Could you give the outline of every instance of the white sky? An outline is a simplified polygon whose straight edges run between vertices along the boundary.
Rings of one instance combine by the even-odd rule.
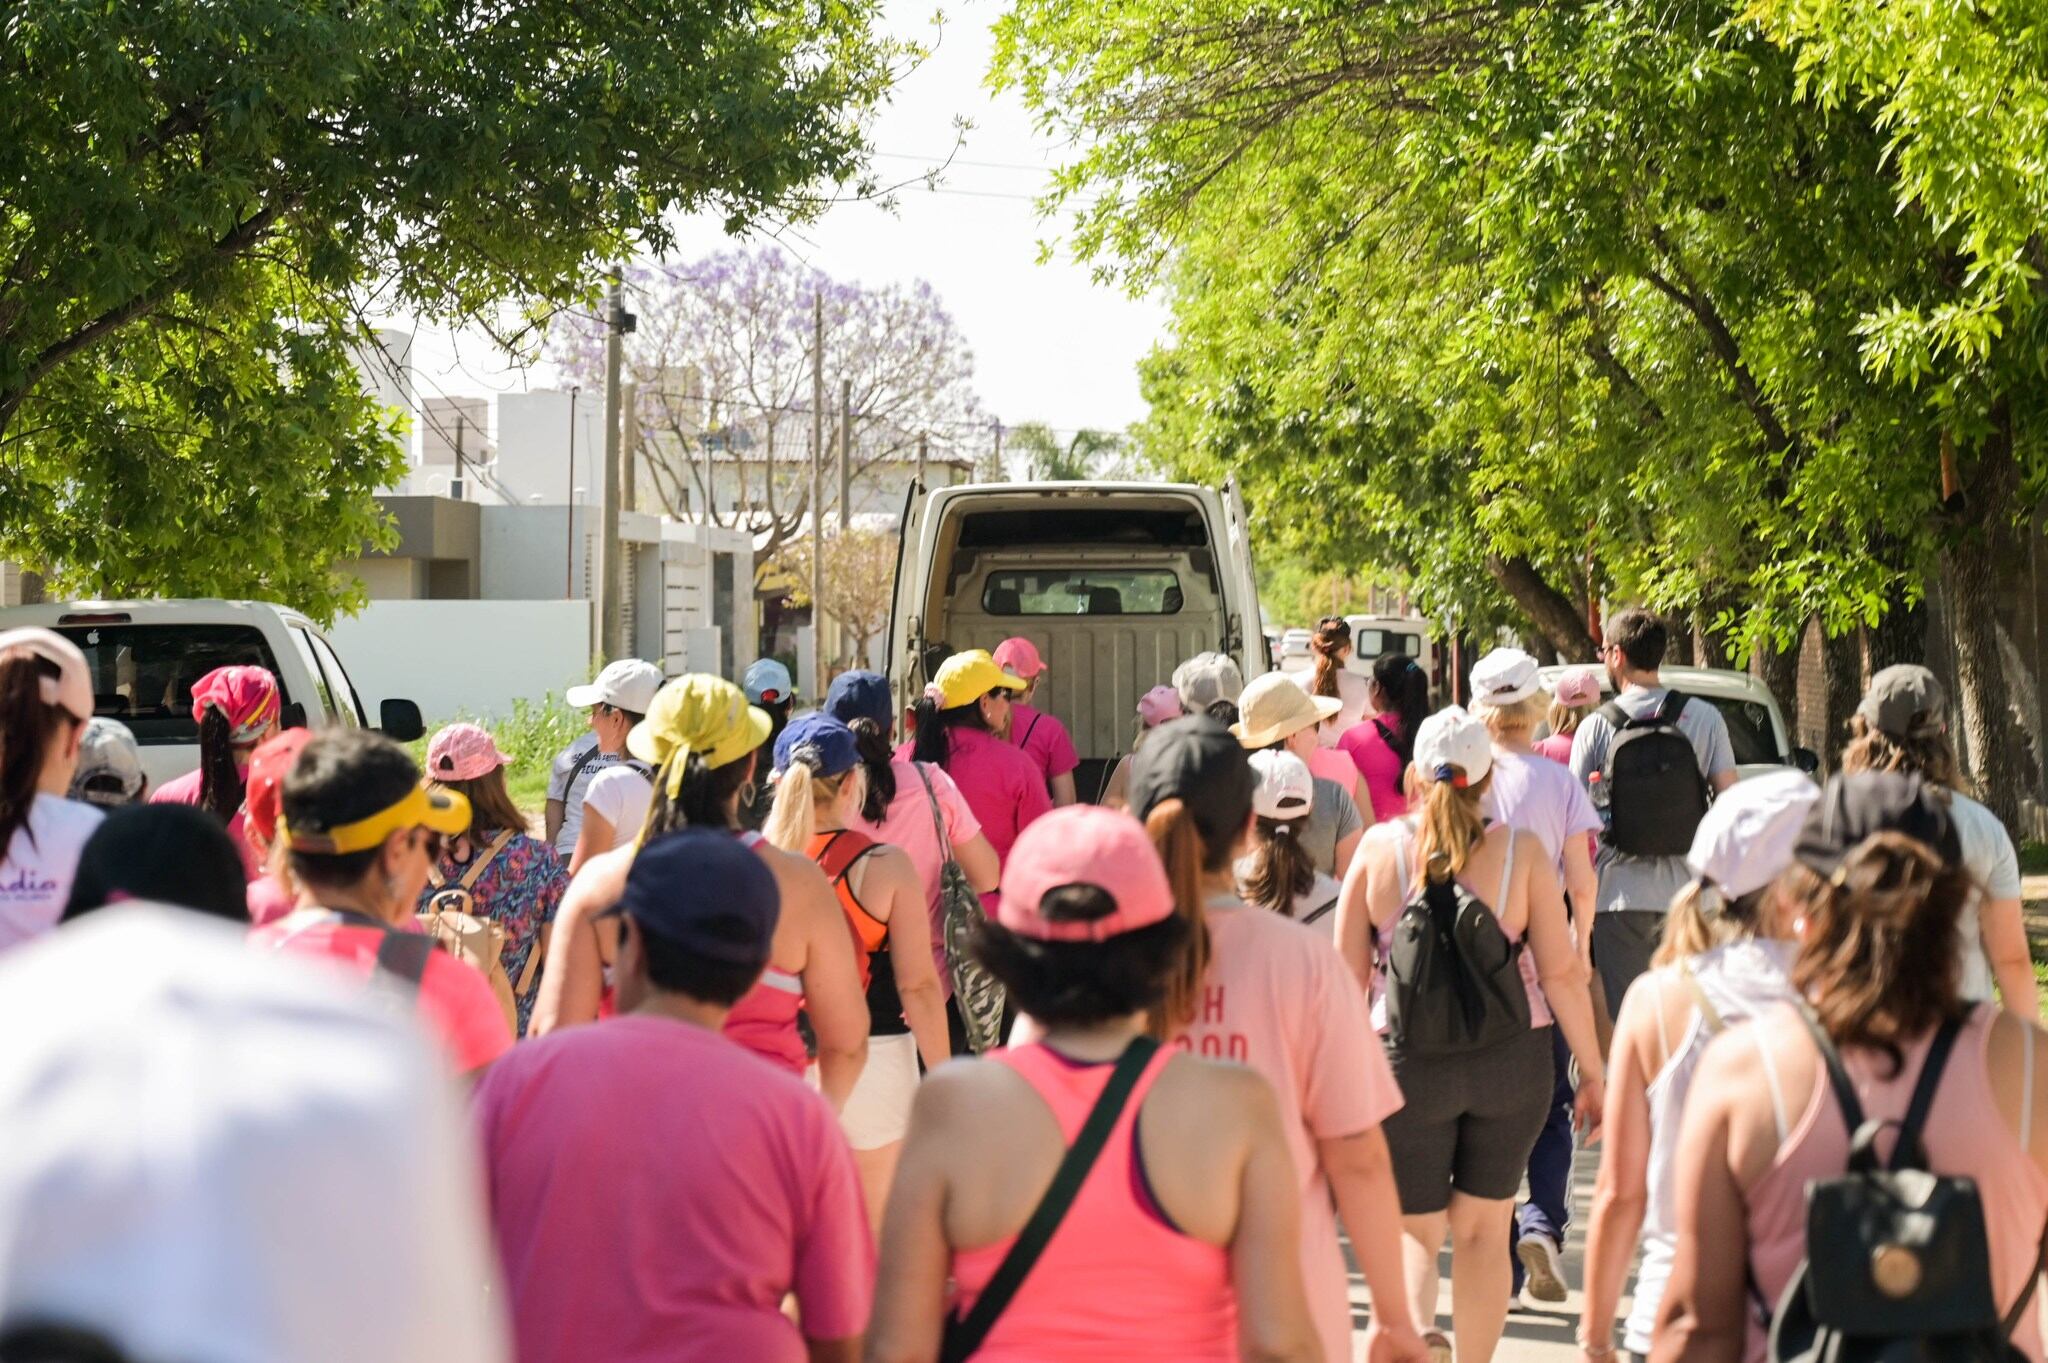
[[[1035,202],[1060,151],[1037,131],[1015,95],[994,96],[985,85],[998,6],[993,0],[966,0],[948,8],[937,52],[899,85],[875,126],[875,177],[885,185],[915,180],[962,141],[936,193],[915,182],[899,190],[895,212],[867,203],[840,204],[811,226],[783,236],[784,248],[834,276],[877,284],[923,277],[935,287],[976,355],[976,386],[987,408],[1008,426],[1039,419],[1063,431],[1086,427],[1120,429],[1145,414],[1134,366],[1165,332],[1165,308],[1154,299],[1136,299],[1097,283],[1063,251],[1050,263],[1038,264],[1039,245],[1063,226],[1039,219]],[[553,386],[553,372],[512,368],[486,339],[422,330],[412,356],[424,396]],[[897,35],[931,43],[931,0],[887,0],[886,21]],[[679,231],[678,256],[691,258],[731,244],[714,221],[691,219]],[[973,126],[956,135],[959,119]]]

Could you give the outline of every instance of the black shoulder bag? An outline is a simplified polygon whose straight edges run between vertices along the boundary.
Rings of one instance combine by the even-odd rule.
[[[1128,1102],[1135,1085],[1160,1046],[1156,1040],[1143,1036],[1133,1039],[1118,1061],[1076,1138],[1064,1156],[1050,1186],[966,1318],[950,1314],[945,1322],[940,1355],[941,1363],[963,1363],[979,1349],[1028,1276],[1072,1206]]]

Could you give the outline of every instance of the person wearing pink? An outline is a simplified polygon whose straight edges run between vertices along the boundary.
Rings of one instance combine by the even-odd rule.
[[[291,912],[294,902],[294,892],[287,886],[282,863],[274,857],[282,787],[301,750],[314,735],[310,729],[296,728],[279,733],[258,746],[252,756],[247,776],[242,814],[245,836],[261,870],[248,884],[246,899],[251,924],[261,927]]]
[[[1548,758],[1569,765],[1573,745],[1579,723],[1601,705],[1603,694],[1598,670],[1583,667],[1564,674],[1556,681],[1547,717],[1549,735],[1533,744],[1535,751]]]
[[[956,784],[1000,862],[1029,823],[1053,807],[1045,781],[1030,757],[1000,737],[1008,726],[1014,697],[1027,689],[1024,680],[1002,670],[986,650],[971,650],[953,655],[939,669],[914,708],[914,738],[896,755],[944,769]],[[984,893],[984,904],[993,909],[994,894]]]
[[[261,861],[247,841],[242,810],[246,773],[256,747],[278,729],[282,700],[275,677],[265,668],[251,664],[215,668],[192,686],[193,716],[198,728],[200,767],[157,788],[149,797],[150,802],[198,805],[219,817],[226,824],[251,880],[264,873]]]
[[[1349,623],[1340,616],[1325,616],[1319,621],[1308,646],[1316,662],[1311,670],[1288,674],[1310,694],[1340,699],[1342,707],[1323,727],[1320,737],[1326,746],[1334,746],[1340,735],[1364,720],[1370,708],[1370,685],[1365,678],[1349,670],[1345,664],[1353,654],[1353,635]]]
[[[1371,714],[1339,736],[1338,746],[1352,759],[1368,791],[1373,822],[1385,823],[1407,814],[1409,805],[1405,785],[1416,731],[1429,712],[1429,684],[1427,674],[1416,660],[1408,655],[1389,653],[1376,661],[1367,689]]]
[[[1149,733],[1163,723],[1182,717],[1185,711],[1181,697],[1173,686],[1161,684],[1147,691],[1138,701],[1136,711],[1139,727],[1132,741],[1131,751],[1120,758],[1105,785],[1098,803],[1108,808],[1123,809],[1128,808],[1128,789],[1129,773],[1134,754]]]
[[[1295,1194],[1278,1110],[1268,1084],[1246,1069],[1204,1061],[1143,1034],[1192,941],[1144,828],[1122,812],[1081,806],[1055,811],[1023,833],[1006,868],[994,922],[981,929],[983,959],[1042,1030],[1038,1041],[943,1067],[923,1084],[884,1227],[881,1282],[867,1354],[869,1363],[932,1363],[943,1355],[993,1363],[1080,1363],[1097,1360],[1217,1363],[1244,1358],[1309,1363],[1322,1358],[1297,1271]],[[1044,1203],[1056,1217],[1049,1235],[1035,1245],[1021,1234]],[[1028,1266],[1013,1294],[993,1285]]]
[[[728,1363],[855,1363],[874,1285],[874,1255],[851,1159],[829,1105],[799,1079],[750,1054],[720,1032],[728,1010],[751,988],[769,961],[781,904],[776,876],[726,830],[686,829],[657,836],[636,855],[619,902],[618,1017],[521,1045],[485,1078],[476,1093],[475,1113],[487,1164],[489,1204],[521,1363]],[[799,1325],[780,1309],[794,1295]]]
[[[1169,986],[1161,1011],[1161,1030],[1197,1056],[1247,1065],[1272,1084],[1291,1154],[1300,1212],[1299,1257],[1323,1360],[1345,1363],[1354,1356],[1346,1272],[1336,1229],[1341,1214],[1373,1298],[1375,1359],[1422,1363],[1427,1356],[1403,1287],[1398,1196],[1382,1124],[1404,1101],[1369,1021],[1365,993],[1332,946],[1328,932],[1244,903],[1236,889],[1233,863],[1248,850],[1256,779],[1240,739],[1216,721],[1202,715],[1171,722],[1154,731],[1133,763],[1131,812],[1142,817],[1168,871],[1180,919],[1188,924],[1196,947]]]
[[[1054,806],[1072,805],[1077,800],[1074,773],[1080,762],[1067,727],[1056,717],[1032,706],[1048,668],[1035,645],[1028,638],[1014,637],[1002,642],[993,653],[994,664],[1027,683],[1022,695],[1013,700],[1007,736],[1043,772]]]
[[[1991,1004],[1964,1001],[1957,921],[1975,890],[1947,802],[1915,776],[1862,772],[1832,778],[1811,811],[1779,888],[1801,937],[1791,976],[1804,1001],[1767,1010],[1712,1042],[1701,1059],[1687,1102],[1675,1173],[1678,1226],[1671,1278],[1657,1317],[1651,1357],[1659,1363],[1760,1363],[1767,1355],[1765,1327],[1757,1321],[1751,1294],[1779,1304],[1802,1260],[1841,1251],[1807,1238],[1807,1186],[1845,1173],[1851,1151],[1848,1124],[1864,1119],[1886,1123],[1876,1153],[1889,1160],[1902,1119],[1924,1084],[1927,1116],[1919,1133],[1928,1171],[1974,1181],[1984,1216],[1993,1305],[2002,1315],[2027,1298],[2010,1341],[2032,1363],[2043,1360],[2038,1298],[2030,1294],[2048,1211],[2048,1055],[2036,1022]],[[1837,1094],[1829,1081],[1823,1052],[1836,1053],[1854,1093]],[[1589,1339],[1584,1357],[1612,1357],[1606,1340]]]

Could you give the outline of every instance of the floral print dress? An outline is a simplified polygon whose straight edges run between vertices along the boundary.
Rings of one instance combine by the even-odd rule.
[[[570,878],[557,852],[536,838],[520,833],[487,865],[472,891],[477,915],[500,924],[508,935],[502,962],[515,990],[539,941],[542,926],[553,921]],[[471,834],[453,843],[440,858],[438,869],[445,888],[457,884],[496,835]],[[524,1036],[538,987],[517,998],[517,1034]],[[436,891],[431,885],[420,896],[419,911],[426,912]]]

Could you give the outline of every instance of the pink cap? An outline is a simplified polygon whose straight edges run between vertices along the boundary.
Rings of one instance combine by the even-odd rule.
[[[1151,728],[1180,717],[1185,713],[1179,694],[1172,685],[1160,685],[1151,689],[1140,698],[1137,705],[1137,714],[1146,728]]]
[[[1044,672],[1047,667],[1036,647],[1028,638],[1014,637],[1004,641],[994,650],[993,659],[997,665],[1013,675],[1029,680]]]
[[[1598,673],[1591,669],[1576,669],[1560,676],[1553,689],[1553,695],[1558,703],[1571,709],[1595,703],[1601,698],[1602,690]]]
[[[50,630],[37,627],[24,627],[0,632],[0,654],[16,650],[23,650],[58,668],[58,676],[41,678],[40,694],[43,704],[62,708],[81,723],[93,718],[95,707],[93,687],[87,662],[81,650],[67,638]]]
[[[1143,826],[1129,814],[1090,804],[1061,807],[1031,822],[1013,846],[1003,870],[997,916],[1000,925],[1019,935],[1045,941],[1095,942],[1156,924],[1174,913],[1173,895],[1162,862]],[[1041,905],[1050,891],[1072,885],[1096,886],[1107,893],[1115,905],[1110,914],[1090,920],[1044,918]]]
[[[508,764],[509,759],[502,753],[489,733],[475,724],[461,722],[448,725],[436,732],[430,741],[427,752],[426,772],[427,778],[441,780],[470,780],[483,776]]]
[[[194,722],[202,721],[208,709],[218,709],[226,716],[231,729],[231,742],[239,744],[256,739],[280,713],[280,697],[276,679],[266,668],[253,665],[238,665],[218,668],[206,674],[192,687]]]

